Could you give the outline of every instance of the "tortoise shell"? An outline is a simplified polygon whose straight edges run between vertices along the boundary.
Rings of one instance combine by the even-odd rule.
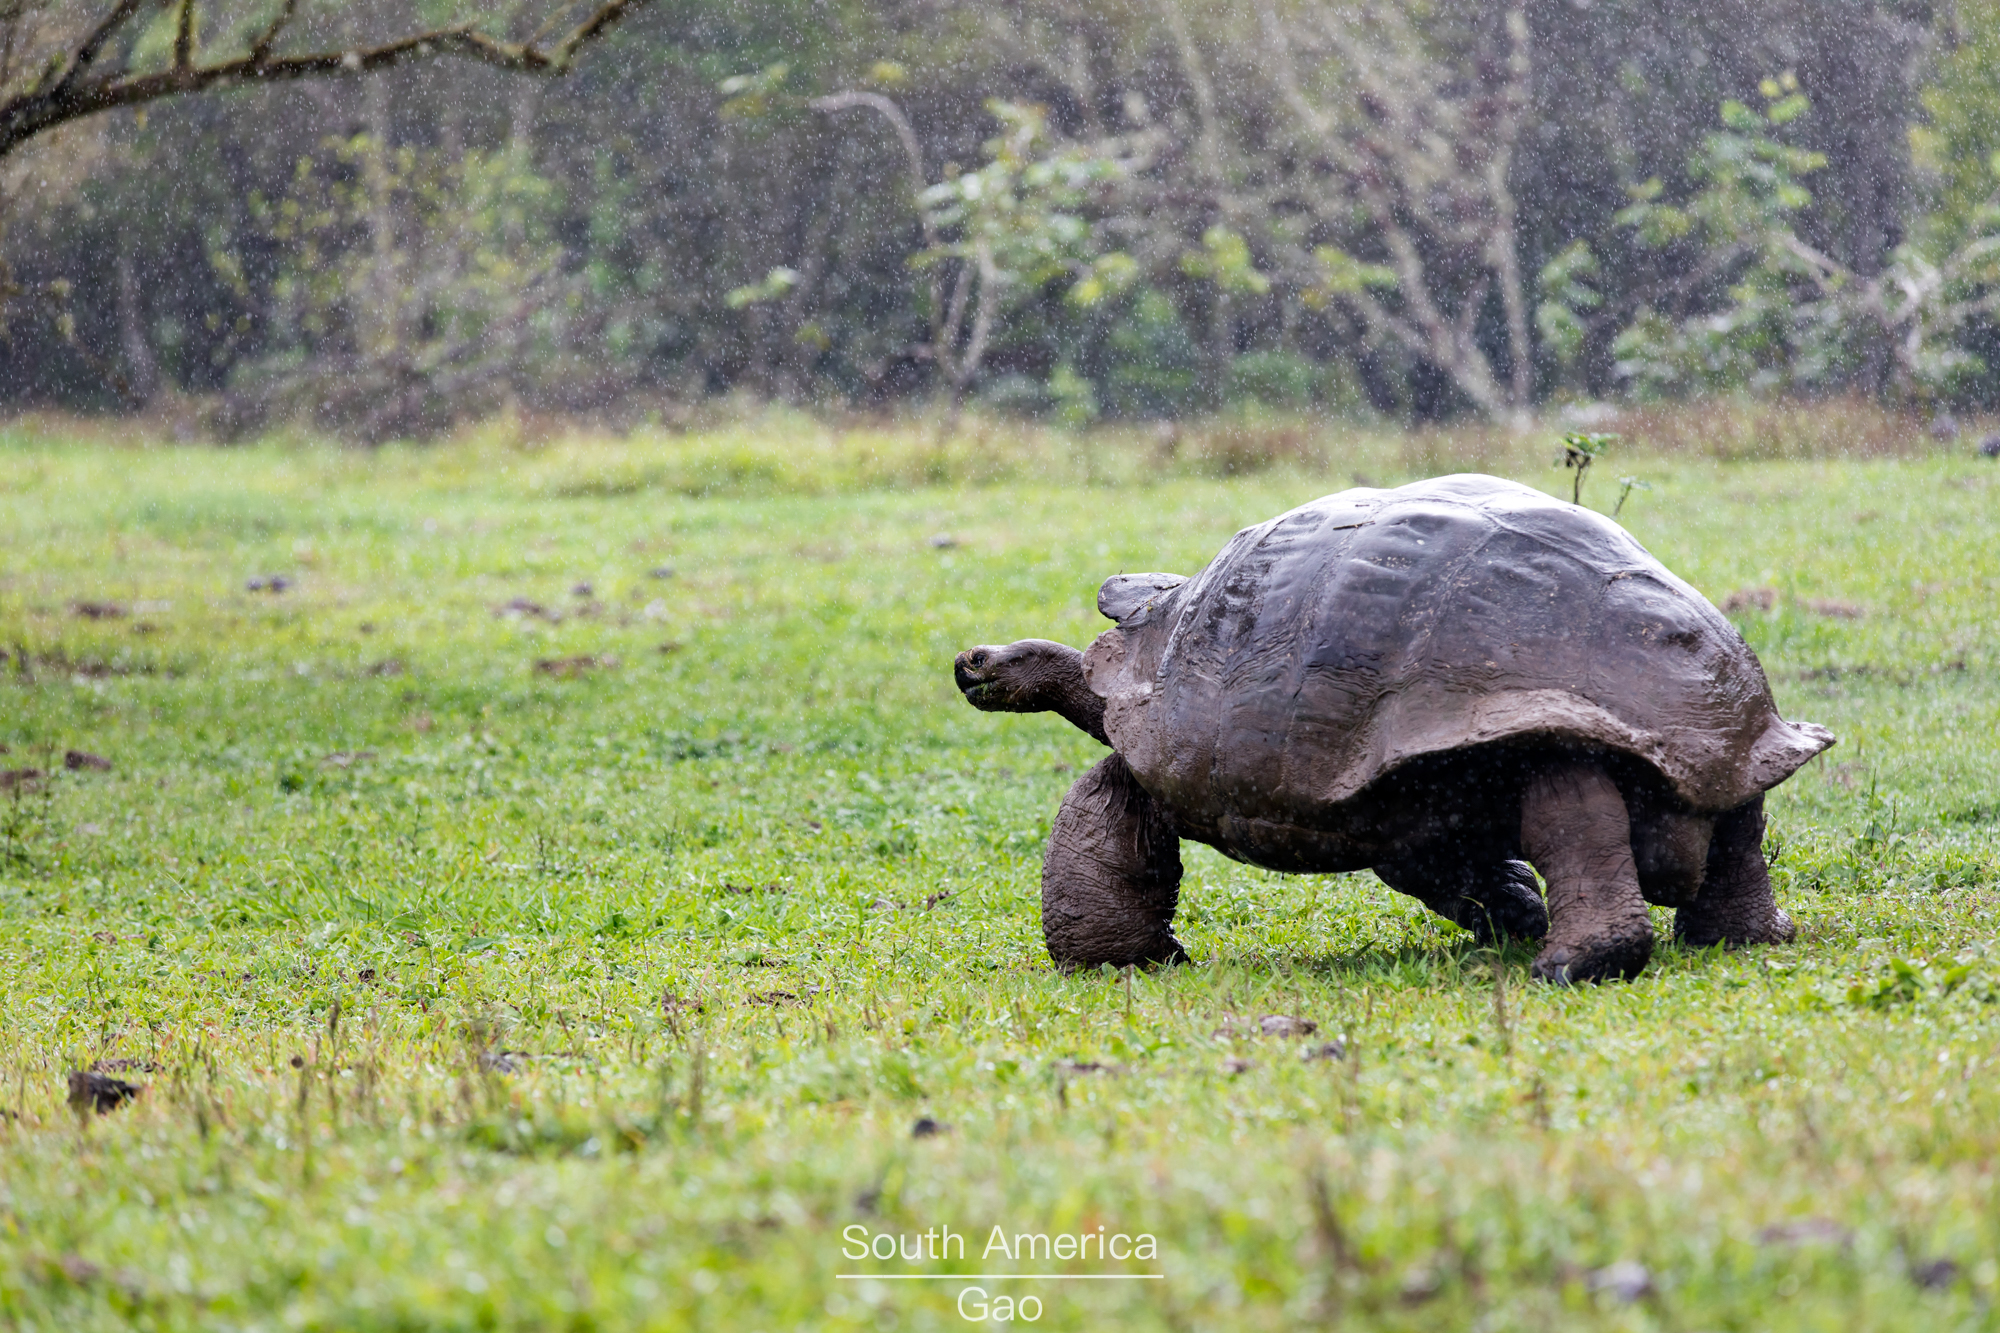
[[[1834,742],[1826,728],[1780,718],[1761,664],[1730,622],[1609,518],[1518,484],[1482,475],[1452,475],[1399,487],[1342,491],[1240,532],[1197,576],[1131,575],[1110,579],[1099,594],[1099,609],[1117,622],[1085,654],[1088,685],[1106,700],[1105,733],[1148,791],[1194,828],[1253,820],[1324,827],[1371,785],[1415,760],[1473,746],[1546,744],[1621,753],[1645,761],[1694,812],[1724,812],[1777,784]]]

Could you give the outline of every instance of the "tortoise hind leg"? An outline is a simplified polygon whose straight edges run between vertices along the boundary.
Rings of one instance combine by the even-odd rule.
[[[1600,765],[1584,759],[1553,764],[1530,781],[1521,802],[1521,840],[1526,856],[1547,882],[1550,928],[1533,970],[1537,978],[1562,984],[1637,976],[1651,958],[1653,934],[1632,854],[1628,808],[1616,785]]]
[[[1766,823],[1761,795],[1717,818],[1709,847],[1705,871],[1694,900],[1677,910],[1674,929],[1676,939],[1690,946],[1705,947],[1719,943],[1731,946],[1790,942],[1797,933],[1792,921],[1776,904],[1762,847]]]
[[[1062,968],[1182,961],[1189,957],[1170,929],[1182,873],[1178,837],[1169,813],[1144,791],[1121,756],[1113,754],[1093,767],[1071,787],[1058,811],[1045,856],[1042,877],[1042,922],[1050,957]]]
[[[1430,910],[1472,932],[1480,945],[1504,938],[1540,940],[1548,933],[1548,913],[1530,867],[1516,860],[1472,861],[1446,852],[1431,851],[1402,858],[1373,867],[1375,874],[1393,889],[1417,898]]]

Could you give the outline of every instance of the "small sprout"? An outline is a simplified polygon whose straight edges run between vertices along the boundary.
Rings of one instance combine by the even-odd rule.
[[[1611,516],[1616,520],[1633,490],[1650,491],[1653,487],[1645,480],[1632,476],[1620,477],[1621,488]]]
[[[1580,504],[1580,491],[1585,474],[1596,459],[1603,456],[1612,442],[1619,437],[1613,434],[1572,431],[1562,437],[1563,454],[1558,461],[1565,469],[1574,469],[1572,503]]]

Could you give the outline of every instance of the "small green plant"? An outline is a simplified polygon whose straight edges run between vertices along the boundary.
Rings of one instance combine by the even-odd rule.
[[[0,772],[0,789],[7,796],[4,811],[0,811],[0,865],[30,869],[36,864],[34,845],[47,837],[50,827],[53,808],[56,768],[52,750],[42,757],[41,766]]]
[[[1618,517],[1633,490],[1650,491],[1652,486],[1642,479],[1631,476],[1620,477],[1621,487],[1618,499],[1614,505],[1611,515],[1615,521]]]
[[[1850,986],[1846,997],[1851,1006],[1879,1011],[1913,1003],[1927,993],[1938,999],[1948,997],[1971,984],[1970,993],[1990,1004],[1994,997],[1993,987],[1981,984],[1979,959],[1960,957],[1929,965],[1891,956],[1888,975],[1877,979],[1872,985],[1863,980]]]
[[[1562,436],[1563,452],[1557,463],[1574,471],[1572,497],[1572,502],[1580,505],[1580,493],[1585,475],[1593,463],[1606,453],[1611,443],[1617,439],[1615,434],[1579,432],[1571,431]]]

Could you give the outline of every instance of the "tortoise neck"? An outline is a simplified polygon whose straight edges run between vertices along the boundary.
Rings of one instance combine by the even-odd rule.
[[[1066,648],[1055,660],[1050,687],[1053,698],[1052,710],[1103,744],[1110,744],[1103,725],[1106,701],[1090,690],[1085,677],[1082,652]]]

